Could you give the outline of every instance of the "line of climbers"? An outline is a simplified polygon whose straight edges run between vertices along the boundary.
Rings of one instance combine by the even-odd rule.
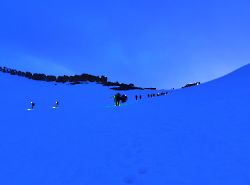
[[[114,95],[114,98],[115,106],[120,106],[120,103],[126,103],[128,100],[127,94],[126,96],[125,94],[121,95],[120,93],[118,93]],[[154,97],[163,96],[168,94],[168,92],[160,92],[162,93],[152,94],[148,94],[147,97],[150,98]],[[142,100],[142,95],[135,95],[135,99],[137,100],[139,100],[137,99]],[[34,109],[36,104],[34,103],[36,102],[31,102],[31,107],[32,111]],[[58,108],[59,106],[59,101],[56,101],[55,104],[56,105],[52,108]]]
[[[126,96],[125,94],[121,95],[120,93],[118,93],[114,95],[114,98],[115,106],[120,106],[120,103],[126,103],[128,100],[127,94]],[[169,93],[167,92],[163,92],[161,93],[153,94],[149,94],[147,95],[149,99],[150,98],[160,96],[166,95]],[[36,102],[31,102],[31,107],[32,111],[34,109],[36,104],[34,103]],[[136,95],[135,98],[136,100],[140,99],[140,100],[142,99],[142,95]],[[52,108],[58,108],[59,106],[59,101],[56,101],[55,104],[56,105]]]
[[[124,103],[128,101],[128,99],[127,95],[123,95],[125,94],[121,95],[120,93],[118,93],[114,95],[114,98],[115,106],[120,106],[120,103]],[[147,97],[150,98],[154,97],[163,96],[168,94],[168,92],[160,92],[162,93],[152,94],[148,94]],[[138,100],[142,100],[142,95],[135,95],[136,102]]]
[[[127,95],[123,94],[122,96],[120,93],[118,93],[114,95],[114,98],[115,106],[120,106],[120,103],[124,103],[128,101],[128,99]],[[150,98],[160,96],[166,95],[169,93],[167,92],[160,92],[162,93],[153,94],[149,94],[147,95],[149,99]],[[135,95],[136,102],[138,100],[142,100],[142,95]]]
[[[152,94],[148,94],[147,97],[149,98],[161,96],[164,96],[168,94],[168,92],[160,92],[162,93]],[[137,100],[141,100],[142,98],[142,96],[140,95],[135,95],[136,102]]]

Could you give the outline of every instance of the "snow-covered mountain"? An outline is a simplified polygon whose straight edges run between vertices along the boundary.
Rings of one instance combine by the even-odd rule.
[[[130,91],[126,92],[129,98],[128,103],[120,107],[114,107],[113,96],[116,92],[96,84],[74,86],[35,81],[0,73],[0,85],[1,89],[0,108],[0,184],[7,185],[124,185],[128,184],[143,185],[244,185],[250,184],[250,113],[250,64],[238,70],[221,78],[199,86],[173,91],[166,96],[147,98],[147,93],[156,93],[152,91]],[[37,104],[34,111],[27,111],[32,100]],[[143,95],[142,101],[135,101],[134,97],[137,93]],[[57,99],[60,104],[59,109],[52,109]]]

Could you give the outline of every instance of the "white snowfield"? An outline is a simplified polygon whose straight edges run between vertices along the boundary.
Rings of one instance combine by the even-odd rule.
[[[199,86],[174,91],[166,96],[147,98],[146,93],[156,93],[152,91],[127,91],[128,103],[120,107],[114,107],[113,95],[117,92],[96,84],[80,85],[74,86],[34,81],[7,74],[0,74],[0,185],[7,185],[145,185],[250,185],[250,64],[240,69],[224,77]],[[134,98],[135,94],[142,94],[144,99],[136,102]],[[35,110],[27,111],[32,100],[36,103]],[[57,100],[60,104],[58,109],[53,109]]]

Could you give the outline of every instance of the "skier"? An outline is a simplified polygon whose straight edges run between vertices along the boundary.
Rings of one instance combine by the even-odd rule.
[[[138,96],[136,94],[135,99],[138,100]]]
[[[35,103],[33,102],[31,102],[31,109],[33,110],[35,106]]]
[[[140,99],[141,101],[142,97],[140,94]]]
[[[116,106],[120,106],[121,96],[120,92],[119,94],[118,92],[114,97],[115,104]]]
[[[56,103],[55,107],[58,108],[59,106],[59,102],[57,100]]]

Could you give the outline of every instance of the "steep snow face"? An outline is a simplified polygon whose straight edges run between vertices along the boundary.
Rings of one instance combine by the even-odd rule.
[[[233,185],[237,184],[246,185],[250,183],[249,171],[250,161],[250,128],[249,124],[250,92],[250,66],[248,65],[220,79],[195,87],[177,90],[172,92],[168,95],[154,98],[147,98],[146,93],[155,93],[151,91],[128,91],[129,102],[122,107],[114,107],[113,96],[115,92],[99,85],[93,84],[73,86],[33,81],[0,73],[1,96],[0,101],[0,109],[1,113],[0,122],[0,174],[1,184],[10,185],[17,184],[36,185],[63,185],[80,185],[84,184],[99,185],[136,184],[140,185],[193,184]],[[32,111],[25,110],[30,107],[30,101],[36,101],[36,108]],[[142,94],[144,98],[140,101],[134,100],[135,94]],[[51,109],[57,99],[60,104],[60,109]]]

